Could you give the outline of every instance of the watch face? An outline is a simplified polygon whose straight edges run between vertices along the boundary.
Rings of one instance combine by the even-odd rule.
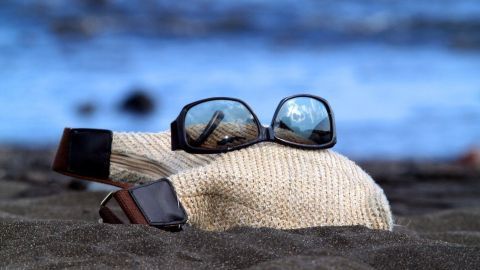
[[[149,223],[150,225],[157,226],[171,226],[184,224],[187,220],[187,216],[185,211],[179,200],[171,182],[166,179],[162,179],[162,180],[135,188],[130,190],[131,195]]]

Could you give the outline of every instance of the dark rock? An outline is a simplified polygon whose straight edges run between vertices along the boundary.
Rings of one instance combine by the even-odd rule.
[[[235,12],[230,12],[225,18],[219,19],[213,25],[214,29],[222,32],[231,33],[246,32],[255,30],[255,26],[251,20],[250,16],[251,12],[250,10],[235,10]]]
[[[62,36],[79,36],[88,37],[93,35],[97,30],[98,26],[95,19],[91,18],[83,17],[63,17],[58,19],[53,22],[51,28],[53,31],[55,33]]]
[[[112,1],[108,0],[87,0],[83,2],[90,8],[99,9],[108,8],[112,3]]]
[[[121,102],[120,109],[125,112],[127,112],[138,115],[147,115],[151,113],[155,110],[155,103],[153,98],[145,91],[140,89],[136,89]]]
[[[31,198],[49,196],[56,195],[63,192],[64,188],[60,185],[49,185],[45,186],[37,185],[31,185],[31,186],[21,191],[16,194],[14,194],[13,198]]]
[[[459,163],[466,166],[480,169],[480,148],[474,148],[468,151],[459,158]]]
[[[97,109],[95,105],[92,103],[82,103],[84,104],[80,104],[77,108],[77,113],[82,116],[88,117],[93,115]]]
[[[88,187],[88,183],[84,181],[80,180],[73,179],[69,182],[68,187],[68,189],[78,191],[83,191],[87,189]]]
[[[472,33],[468,32],[461,32],[457,34],[456,34],[454,38],[452,38],[451,45],[453,47],[458,49],[469,50],[475,50],[480,49],[480,36],[478,35],[472,35]]]

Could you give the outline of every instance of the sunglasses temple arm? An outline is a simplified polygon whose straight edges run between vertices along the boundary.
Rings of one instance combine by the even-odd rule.
[[[179,134],[177,120],[176,120],[171,123],[171,150],[176,150],[180,148],[179,141]]]

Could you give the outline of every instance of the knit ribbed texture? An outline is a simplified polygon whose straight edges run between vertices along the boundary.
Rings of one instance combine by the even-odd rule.
[[[223,230],[237,226],[271,227],[281,229],[289,229],[320,226],[363,225],[373,229],[392,230],[392,218],[388,202],[383,192],[365,172],[354,163],[341,155],[330,150],[303,150],[272,143],[260,143],[247,148],[222,154],[208,155],[195,155],[180,151],[170,151],[170,133],[143,134],[135,133],[114,133],[112,148],[111,171],[111,180],[141,183],[153,181],[163,177],[168,177],[174,185],[179,197],[187,212],[191,224],[207,230]],[[144,167],[152,167],[145,173]]]
[[[217,155],[202,155],[190,154],[183,151],[172,151],[170,133],[128,133],[114,132],[113,135],[111,160],[110,174],[113,179],[124,182],[137,183],[139,184],[156,180],[163,177],[168,177],[176,173],[207,164],[213,161]]]

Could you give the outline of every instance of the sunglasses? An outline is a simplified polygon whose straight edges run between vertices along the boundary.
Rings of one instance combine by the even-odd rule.
[[[243,101],[235,98],[219,97],[204,99],[189,104],[184,107],[175,121],[171,122],[171,130],[172,150],[181,149],[190,153],[206,154],[211,153],[221,153],[247,147],[256,143],[267,141],[276,142],[281,144],[303,149],[322,149],[334,147],[336,140],[336,136],[333,112],[325,99],[312,95],[303,94],[289,97],[282,100],[277,107],[270,126],[266,127],[262,125],[250,107]]]

